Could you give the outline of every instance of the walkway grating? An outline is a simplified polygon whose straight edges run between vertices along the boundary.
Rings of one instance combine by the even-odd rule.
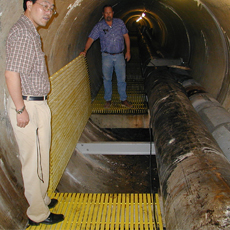
[[[26,229],[31,230],[55,230],[59,229],[64,230],[148,230],[154,230],[156,229],[163,230],[158,194],[155,195],[155,200],[153,206],[153,195],[149,194],[128,194],[122,193],[116,194],[102,193],[104,194],[82,193],[53,193],[52,198],[57,198],[59,202],[57,206],[50,211],[54,213],[61,213],[65,215],[65,219],[63,222],[53,225],[47,225],[41,224],[38,226],[31,226]]]
[[[92,113],[95,114],[147,114],[148,112],[148,108],[144,91],[144,79],[139,75],[133,75],[131,76],[127,75],[127,94],[128,98],[127,99],[133,104],[133,108],[129,109],[130,108],[125,108],[121,106],[119,95],[117,89],[116,76],[113,76],[112,87],[113,87],[112,102],[111,107],[106,109],[104,107],[105,102],[104,97],[104,87],[102,86],[97,95],[93,103],[92,104]]]

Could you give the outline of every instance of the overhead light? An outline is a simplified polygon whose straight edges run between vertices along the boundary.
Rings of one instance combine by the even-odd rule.
[[[143,17],[139,17],[136,21],[137,22],[139,22],[142,18]]]
[[[146,16],[144,12],[143,12],[141,16],[135,21],[138,22],[144,18],[142,17],[145,17]]]

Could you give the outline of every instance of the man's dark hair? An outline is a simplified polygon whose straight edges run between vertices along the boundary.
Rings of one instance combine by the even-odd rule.
[[[27,7],[26,3],[29,1],[33,2],[33,4],[38,0],[24,0],[23,5],[24,11],[28,10],[27,9]]]
[[[103,8],[102,12],[104,12],[104,9],[107,7],[111,7],[113,11],[113,7],[110,5],[104,5]]]

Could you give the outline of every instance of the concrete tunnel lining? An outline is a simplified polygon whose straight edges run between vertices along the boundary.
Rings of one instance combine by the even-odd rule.
[[[227,29],[222,26],[221,21],[225,19],[226,15],[216,18],[216,15],[204,4],[199,1],[174,2],[161,1],[157,2],[147,1],[143,3],[139,1],[132,1],[132,6],[130,6],[129,1],[124,1],[117,3],[114,1],[109,1],[114,7],[116,17],[121,17],[127,24],[127,26],[131,32],[133,23],[143,11],[147,10],[148,24],[153,27],[158,35],[158,39],[165,42],[165,48],[175,56],[183,57],[184,60],[189,63],[192,69],[192,77],[206,87],[208,91],[212,93],[215,98],[219,97],[221,103],[228,103],[226,97],[227,91],[226,87],[228,70],[227,69],[228,60],[227,41]],[[66,2],[60,7],[58,2],[56,3],[57,7],[58,15],[53,21],[47,29],[40,29],[41,34],[44,41],[44,49],[47,54],[50,73],[52,74],[77,56],[83,48],[88,35],[94,25],[101,17],[101,9],[104,3],[98,4],[93,3],[88,4],[84,1],[70,4]],[[94,96],[101,84],[100,78],[101,74],[100,67],[100,58],[94,58],[100,55],[99,46],[93,45],[88,54],[89,69],[94,71],[91,72],[92,94]],[[213,9],[215,5],[208,5]],[[54,33],[56,36],[49,36]],[[213,68],[213,66],[218,66],[218,68]],[[154,25],[158,25],[157,29]]]
[[[76,57],[84,47],[88,35],[95,23],[101,19],[101,9],[104,4],[110,4],[114,5],[115,17],[120,17],[127,23],[127,27],[132,31],[133,26],[143,10],[147,11],[148,19],[145,23],[155,28],[159,41],[163,42],[169,52],[176,57],[182,57],[192,67],[192,77],[202,85],[229,111],[230,106],[229,85],[229,74],[228,70],[229,64],[229,41],[230,29],[229,24],[230,20],[229,15],[230,3],[226,0],[219,1],[209,0],[187,0],[183,1],[175,0],[169,2],[165,0],[157,1],[130,1],[112,1],[102,1],[70,0],[64,1],[56,0],[56,3],[58,15],[49,24],[45,29],[41,28],[39,31],[42,38],[44,50],[47,56],[48,69],[50,74],[52,74]],[[1,136],[0,140],[1,152],[1,175],[2,181],[8,181],[4,185],[4,190],[10,194],[22,210],[26,208],[26,202],[23,196],[22,181],[20,173],[20,165],[16,146],[12,131],[6,113],[6,100],[8,93],[4,82],[5,50],[5,41],[9,30],[23,12],[22,7],[22,1],[9,3],[2,0],[0,2],[0,36],[1,42],[0,51],[1,75],[2,81],[1,88]],[[101,85],[101,77],[99,44],[95,44],[90,50],[87,57],[89,63],[92,97],[94,97]],[[13,216],[19,217],[23,220],[23,216],[18,208],[11,204],[9,197],[1,196],[2,210],[13,210]],[[17,220],[14,220],[13,224],[18,225]]]

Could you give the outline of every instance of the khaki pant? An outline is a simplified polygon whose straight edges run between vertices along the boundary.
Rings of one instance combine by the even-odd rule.
[[[22,168],[22,174],[24,185],[25,192],[25,196],[29,204],[27,211],[27,216],[32,220],[36,222],[40,222],[44,220],[48,217],[50,213],[49,209],[47,205],[50,203],[50,199],[47,195],[47,192],[49,180],[49,156],[51,137],[51,115],[49,107],[46,101],[24,101],[30,120],[28,124],[25,128],[21,128],[17,126],[16,113],[14,104],[11,98],[9,96],[8,105],[8,114],[14,131],[15,137],[17,141],[19,149],[20,157]]]

